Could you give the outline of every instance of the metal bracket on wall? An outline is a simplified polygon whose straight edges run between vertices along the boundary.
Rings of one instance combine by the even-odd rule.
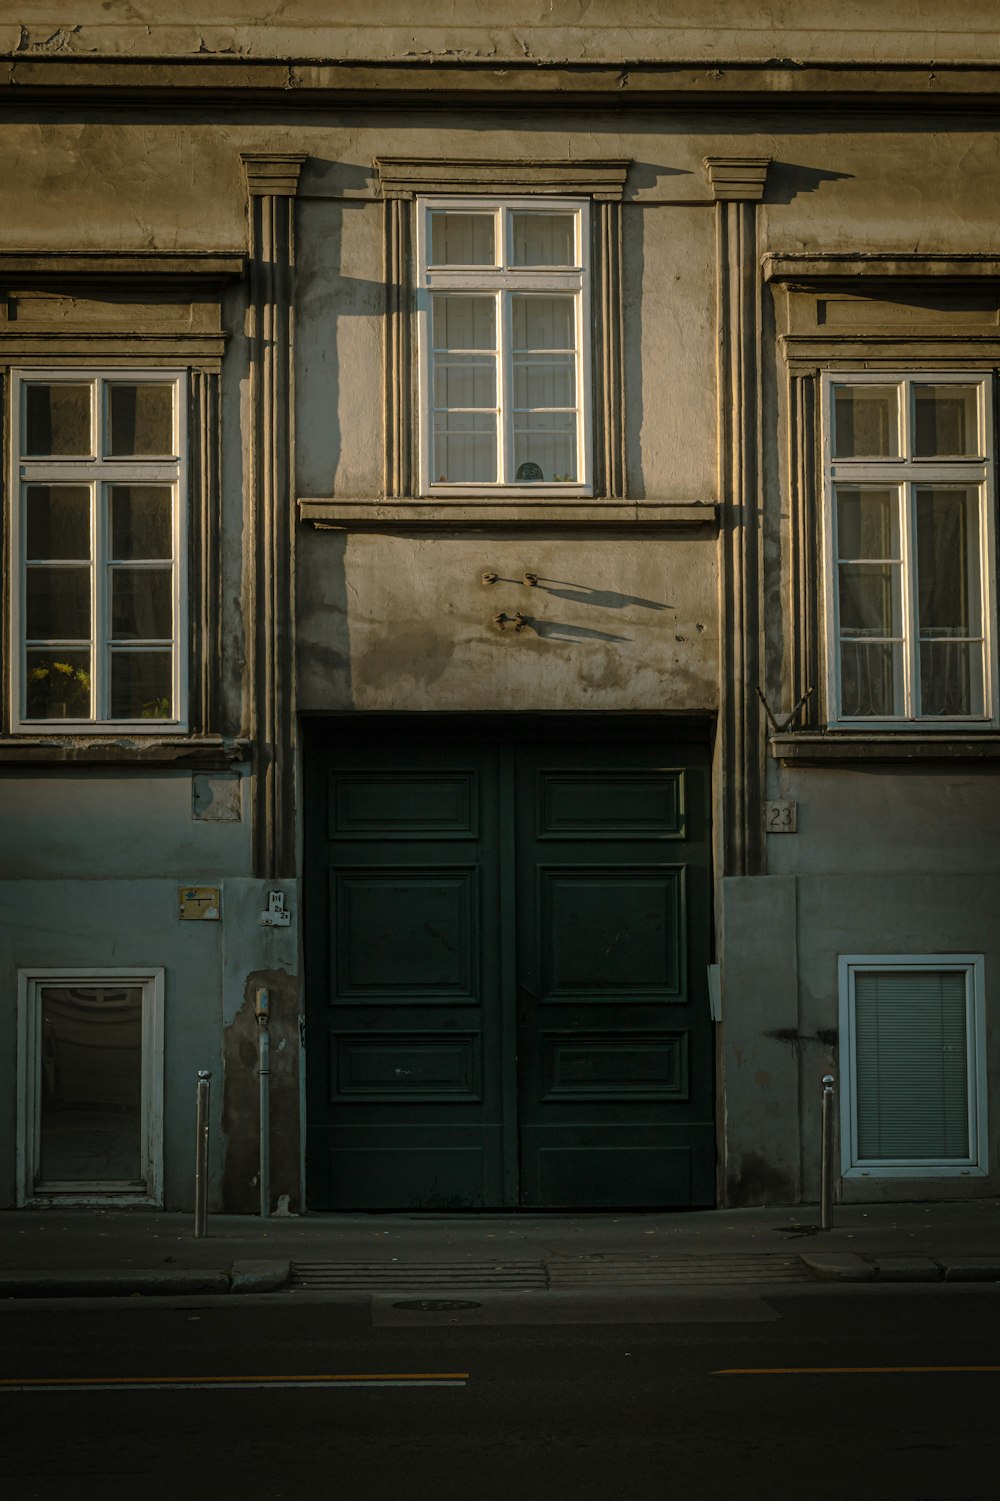
[[[809,686],[788,715],[782,720],[778,720],[769,706],[762,689],[758,685],[756,692],[764,708],[771,730],[772,734],[782,733],[790,728],[800,712],[814,691],[813,687]]]

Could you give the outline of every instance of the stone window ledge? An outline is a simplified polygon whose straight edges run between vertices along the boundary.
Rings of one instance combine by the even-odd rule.
[[[805,732],[772,734],[769,741],[772,755],[784,765],[813,765],[855,763],[971,762],[1000,760],[1000,733],[995,731],[931,733],[905,731],[888,733],[870,732]]]
[[[39,735],[0,738],[0,766],[31,766],[58,765],[90,766],[111,765],[212,770],[225,768],[236,762],[250,760],[250,741],[209,736],[176,738],[126,736],[112,737],[87,734],[76,736]]]
[[[684,504],[649,501],[570,497],[507,498],[481,497],[456,497],[425,500],[387,500],[302,498],[297,502],[301,519],[324,528],[351,530],[389,530],[417,528],[453,529],[493,527],[584,526],[597,528],[609,526],[669,528],[718,525],[718,507],[713,501]]]

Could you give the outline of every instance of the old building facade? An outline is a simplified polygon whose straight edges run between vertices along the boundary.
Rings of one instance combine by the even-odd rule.
[[[207,22],[187,0],[135,4],[126,19],[81,2],[72,28],[38,2],[1,27],[5,211],[0,224],[0,346],[5,430],[0,1033],[0,1204],[192,1203],[195,1077],[212,1071],[211,1204],[241,1213],[258,1209],[262,994],[270,1049],[269,1209],[615,1208],[798,1203],[817,1197],[821,1077],[837,1078],[839,1194],[851,1200],[996,1194],[999,1110],[990,1096],[1000,1018],[996,541],[995,418],[1000,339],[995,19],[986,3],[844,6],[626,3],[515,5],[495,24],[462,0],[424,26],[394,0],[331,7],[296,0],[265,25],[218,5]]]

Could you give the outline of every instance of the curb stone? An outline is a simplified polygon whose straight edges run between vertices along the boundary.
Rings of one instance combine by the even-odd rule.
[[[926,1256],[903,1256],[901,1257],[882,1257],[875,1259],[876,1280],[880,1282],[937,1282],[941,1280],[942,1273],[940,1264]]]
[[[231,1268],[229,1291],[234,1294],[247,1294],[273,1291],[282,1287],[289,1281],[291,1264],[289,1260],[259,1260],[235,1260]]]
[[[70,1272],[20,1272],[0,1274],[0,1298],[26,1297],[164,1295],[180,1295],[200,1293],[228,1293],[230,1286],[230,1275],[222,1270],[123,1270],[115,1269]]]
[[[800,1259],[815,1279],[826,1281],[855,1282],[867,1282],[875,1280],[875,1267],[859,1255],[851,1253],[800,1254]]]
[[[1000,1281],[1000,1258],[980,1257],[952,1257],[942,1261],[945,1280],[950,1282],[971,1281],[993,1282]]]

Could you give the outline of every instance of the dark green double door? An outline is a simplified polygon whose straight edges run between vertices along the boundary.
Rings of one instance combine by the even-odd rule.
[[[306,858],[308,1191],[312,1209],[576,1208],[704,1205],[714,1203],[713,1050],[706,985],[709,933],[707,750],[695,743],[556,739],[417,739],[403,728],[380,741],[313,745],[308,757]]]

